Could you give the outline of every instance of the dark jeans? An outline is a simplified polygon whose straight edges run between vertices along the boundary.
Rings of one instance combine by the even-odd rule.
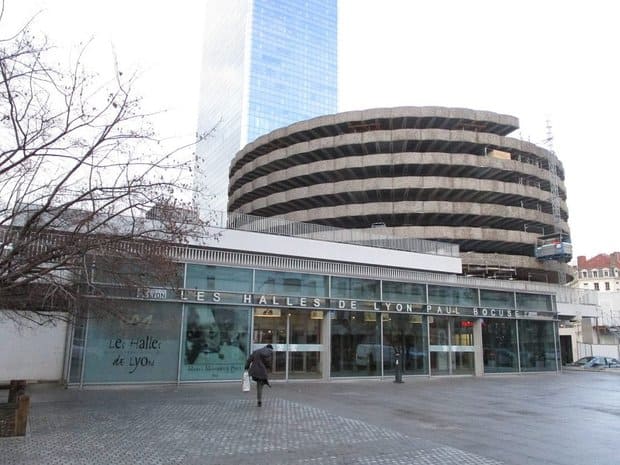
[[[264,385],[265,385],[269,384],[267,380],[259,379],[254,378],[254,382],[255,380],[257,384],[257,402],[262,402],[262,394]]]

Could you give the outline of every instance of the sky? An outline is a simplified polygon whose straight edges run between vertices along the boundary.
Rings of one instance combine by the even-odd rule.
[[[440,106],[472,108],[517,116],[522,128],[511,135],[542,145],[551,124],[554,150],[565,168],[570,227],[575,256],[620,251],[620,234],[613,204],[619,175],[619,146],[615,142],[620,104],[618,49],[620,45],[620,29],[616,23],[619,7],[611,0],[574,1],[524,0],[515,3],[492,0],[339,0],[339,111],[396,106]],[[8,37],[37,12],[30,30],[47,35],[50,42],[56,44],[60,59],[74,58],[80,44],[90,40],[87,65],[104,76],[116,68],[138,73],[135,91],[143,96],[144,111],[162,111],[155,124],[163,139],[184,142],[196,132],[202,32],[207,23],[203,0],[109,0],[105,2],[77,0],[6,0],[4,17],[0,25],[0,38]]]

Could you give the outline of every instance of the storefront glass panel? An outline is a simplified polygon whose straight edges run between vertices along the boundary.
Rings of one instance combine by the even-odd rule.
[[[181,305],[175,303],[110,301],[110,306],[114,306],[114,311],[101,316],[91,315],[88,324],[84,379],[84,383],[145,382],[167,382],[176,381],[179,351],[179,336],[181,332]]]
[[[382,286],[382,300],[387,301],[414,303],[426,303],[426,287],[424,284],[383,281]]]
[[[554,322],[550,321],[519,320],[518,324],[521,367],[521,371],[553,371],[557,370],[557,354],[555,348],[555,340],[554,336],[555,328]]]
[[[331,377],[369,376],[379,376],[381,372],[381,361],[380,318],[381,313],[367,312],[332,311],[331,330]],[[388,353],[383,355],[387,361],[392,354]]]
[[[478,306],[478,293],[476,289],[428,285],[428,304],[441,305],[466,306],[473,307]]]
[[[329,280],[327,276],[310,274],[267,271],[257,270],[255,274],[255,292],[262,294],[271,294],[292,296],[328,297],[328,284]]]
[[[75,384],[81,382],[81,375],[83,363],[86,328],[87,321],[84,315],[80,314],[74,324],[74,329],[69,371],[69,383]]]
[[[187,269],[185,285],[186,289],[209,290],[214,290],[232,292],[252,292],[252,270],[250,269],[203,265],[188,264]]]
[[[483,353],[484,369],[485,373],[517,372],[519,368],[518,366],[516,324],[516,320],[507,320],[485,319],[482,324]]]
[[[522,310],[531,310],[546,311],[550,312],[553,311],[553,305],[552,296],[548,295],[533,294],[523,293],[516,293],[517,309]]]
[[[400,353],[402,372],[403,375],[423,374],[428,374],[428,356],[426,330],[426,317],[419,315],[403,314],[393,313],[391,314],[384,314],[383,329],[383,335],[384,353],[392,354],[396,352]],[[384,360],[384,375],[394,375],[396,367],[393,363],[385,364]]]
[[[480,292],[480,306],[484,307],[500,309],[511,309],[515,308],[515,300],[514,293],[510,292],[498,291],[481,289]]]
[[[194,380],[221,380],[240,379],[242,374],[249,350],[249,333],[250,311],[249,307],[238,307],[192,304],[188,304],[185,308],[183,355],[181,362],[181,380],[185,381]]]
[[[380,300],[380,281],[376,280],[369,280],[353,278],[339,277],[331,277],[331,298],[370,300]]]

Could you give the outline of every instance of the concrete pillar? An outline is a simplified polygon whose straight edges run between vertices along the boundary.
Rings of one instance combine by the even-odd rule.
[[[473,332],[474,346],[474,361],[475,367],[474,376],[483,376],[484,374],[483,344],[482,331],[482,325],[483,319],[476,319],[474,322]]]
[[[330,375],[331,341],[331,311],[327,310],[323,311],[324,317],[321,326],[321,343],[323,350],[320,355],[320,362],[322,374],[322,379],[326,381],[329,379]]]

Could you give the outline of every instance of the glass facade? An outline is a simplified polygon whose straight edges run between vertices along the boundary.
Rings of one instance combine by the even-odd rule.
[[[243,307],[228,307],[212,305],[186,305],[182,340],[183,357],[181,363],[180,380],[201,380],[240,379],[243,372],[249,348],[250,310]]]
[[[246,358],[252,350],[269,343],[274,345],[273,379],[296,379],[393,376],[396,372],[396,353],[400,356],[402,375],[472,375],[481,369],[486,373],[507,373],[559,370],[553,295],[374,279],[210,265],[186,264],[182,278],[184,289],[161,289],[136,295],[110,285],[111,292],[119,292],[110,303],[117,317],[101,317],[92,315],[75,326],[68,382],[72,384],[179,382],[239,380]],[[475,370],[476,353],[484,365]],[[112,276],[107,278],[112,285],[116,282]]]
[[[503,291],[497,291],[493,290],[481,289],[480,292],[480,305],[483,307],[488,307],[508,309],[515,308],[515,298],[514,293],[507,292]]]
[[[428,300],[430,304],[445,305],[452,305],[456,306],[460,305],[467,306],[478,306],[478,297],[476,289],[428,285]]]
[[[482,324],[483,346],[483,360],[485,373],[517,372],[519,370],[517,334],[517,326],[515,320],[501,320],[485,319]]]
[[[331,283],[331,291],[330,296],[335,298],[350,299],[380,299],[380,281],[341,277],[333,277]]]
[[[177,303],[141,301],[110,302],[118,307],[115,313],[119,315],[93,316],[89,319],[87,328],[83,382],[88,383],[101,383],[170,382],[176,381],[179,352],[179,340],[181,317],[181,305]]]
[[[367,376],[379,376],[381,372],[381,364],[382,356],[389,367],[394,353],[389,349],[382,351],[381,338],[381,318],[377,318],[377,312],[362,312],[334,311],[332,315],[331,324],[331,376],[336,377]]]
[[[236,292],[248,292],[252,291],[252,270],[239,268],[203,265],[188,264],[186,274],[185,288],[189,289],[206,290],[214,290]]]
[[[329,281],[327,276],[315,275],[299,273],[292,273],[257,270],[255,276],[255,291],[261,293],[294,296],[311,296],[324,297],[328,296],[328,292]]]
[[[423,374],[428,374],[427,326],[426,325],[427,318],[421,315],[391,314],[383,318],[383,341],[385,346],[389,347],[390,356],[393,351],[399,352],[402,369],[402,374],[406,375]],[[385,375],[394,375],[396,368],[391,360],[386,366]]]
[[[418,283],[407,283],[387,281],[383,281],[382,286],[382,296],[383,300],[404,301],[414,303],[426,303],[426,286]]]
[[[522,310],[541,311],[545,311],[549,312],[553,311],[553,300],[550,295],[545,295],[520,293],[516,293],[516,308]]]
[[[270,0],[253,0],[251,62],[249,68],[248,123],[246,139],[241,141],[242,145],[275,129],[313,117],[337,112],[337,0],[294,0],[274,2]]]
[[[337,106],[337,0],[228,0],[207,2],[207,19],[203,49],[203,66],[198,124],[199,133],[206,133],[215,127],[215,133],[198,144],[198,165],[197,188],[213,196],[209,201],[209,209],[225,211],[230,162],[238,150],[258,137],[280,127],[317,116],[336,113]]]
[[[557,329],[554,321],[519,320],[518,323],[520,366],[522,371],[554,371],[558,369],[559,365],[559,354],[556,348],[556,340],[555,336]]]

